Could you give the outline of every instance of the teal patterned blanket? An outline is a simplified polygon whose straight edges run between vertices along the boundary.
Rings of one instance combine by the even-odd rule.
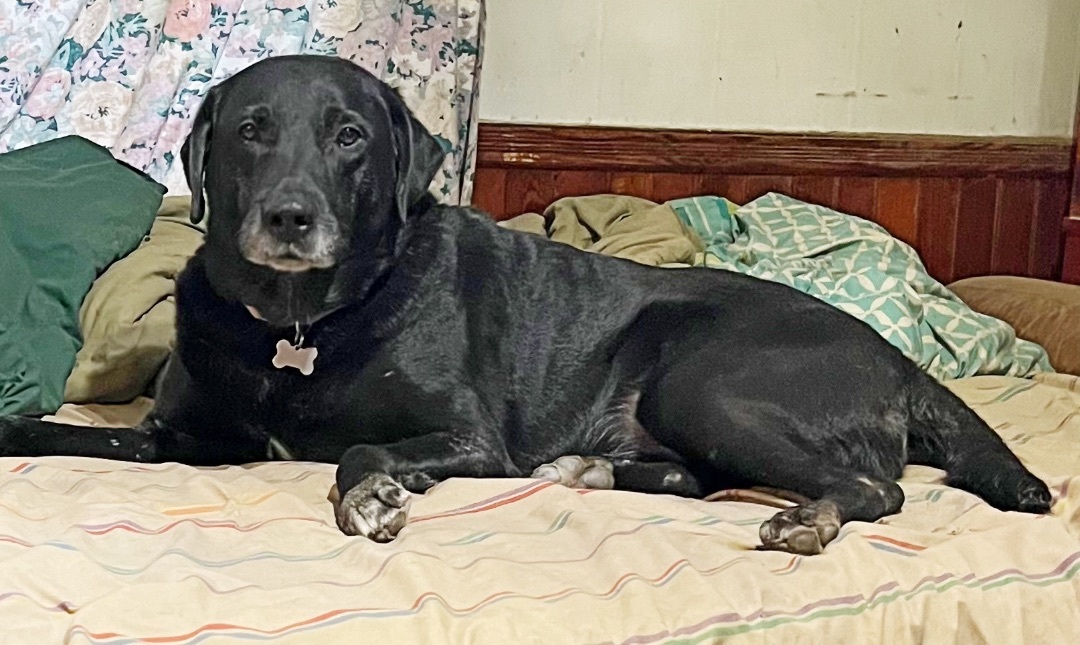
[[[669,202],[679,217],[705,241],[706,251],[698,256],[698,264],[735,271],[788,285],[827,302],[871,325],[885,338],[939,380],[986,374],[1022,376],[1052,371],[1045,351],[1038,345],[1017,338],[1013,329],[1005,322],[975,312],[928,274],[915,251],[870,221],[773,193],[740,207],[718,197],[699,197]]]

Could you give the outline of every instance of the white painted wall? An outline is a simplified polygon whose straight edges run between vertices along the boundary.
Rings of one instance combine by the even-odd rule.
[[[482,120],[510,122],[704,128],[736,130],[891,132],[989,135],[1070,136],[1080,69],[1080,0],[489,0],[480,106]]]

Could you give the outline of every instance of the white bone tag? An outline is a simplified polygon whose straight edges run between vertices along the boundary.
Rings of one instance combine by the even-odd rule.
[[[318,355],[317,347],[297,347],[282,338],[276,345],[276,353],[272,361],[273,366],[278,369],[289,367],[297,369],[302,375],[307,376],[312,374],[314,370],[314,362]]]

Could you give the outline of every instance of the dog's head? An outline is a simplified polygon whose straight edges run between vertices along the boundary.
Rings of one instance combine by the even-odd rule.
[[[268,59],[252,65],[209,91],[181,152],[192,197],[192,221],[199,222],[208,208],[210,218],[203,258],[209,280],[219,294],[254,308],[273,324],[305,323],[357,297],[392,264],[397,234],[410,208],[423,198],[445,155],[437,140],[417,121],[394,90],[351,62],[324,56],[288,56]]]

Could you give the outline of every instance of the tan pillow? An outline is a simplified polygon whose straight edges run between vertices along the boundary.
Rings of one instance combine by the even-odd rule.
[[[988,276],[964,279],[952,284],[948,287],[967,304],[977,311],[1005,321],[1014,327],[1018,336],[1037,343],[1045,348],[1055,369],[1061,372],[1080,375],[1080,286],[1071,285],[1029,278],[1001,276]]]
[[[175,340],[175,305],[173,296],[176,277],[202,242],[203,232],[188,223],[190,197],[168,197],[164,201],[149,235],[135,251],[112,265],[95,281],[80,309],[80,324],[84,342],[65,387],[65,401],[75,403],[113,403],[130,401],[145,392],[173,348]]]

